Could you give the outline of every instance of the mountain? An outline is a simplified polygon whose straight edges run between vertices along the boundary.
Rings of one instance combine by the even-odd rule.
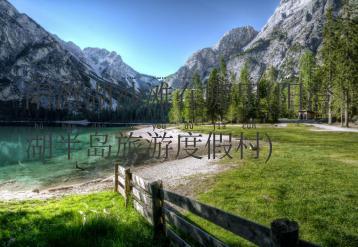
[[[68,55],[68,52],[45,30],[25,14],[21,14],[10,4],[4,0],[0,0],[0,21],[1,25],[0,32],[0,62],[1,100],[14,99],[19,99],[20,95],[20,91],[24,92],[29,89],[35,80],[45,80],[46,77],[54,83],[56,81],[70,81],[74,83],[82,82],[86,82],[86,78],[83,72],[85,68],[79,61]]]
[[[57,98],[66,86],[70,92],[78,89],[77,104],[69,110],[74,111],[81,111],[96,89],[97,82],[103,88],[113,87],[113,95],[123,95],[132,92],[133,84],[139,90],[148,87],[148,83],[158,83],[154,77],[140,74],[124,63],[118,54],[97,48],[87,48],[82,50],[72,42],[65,42],[55,35],[51,34],[25,14],[19,13],[7,0],[0,0],[0,100],[2,104],[0,115],[12,110],[4,109],[9,101],[17,101],[20,105],[25,99],[26,95],[32,96],[37,93],[44,93],[53,92]],[[49,108],[56,103],[47,97],[40,97],[40,105],[44,108]],[[108,92],[102,92],[105,105],[109,103]],[[74,102],[74,95],[65,96]],[[116,105],[117,100],[114,96],[112,104]]]
[[[145,75],[140,73],[136,71],[128,65],[123,61],[120,55],[113,51],[111,52],[105,49],[88,47],[83,50],[74,43],[70,41],[66,42],[62,40],[57,36],[53,35],[56,39],[65,49],[69,51],[75,56],[82,62],[86,64],[89,68],[99,76],[105,79],[113,82],[120,81],[125,81],[130,87],[134,82],[136,89],[142,89],[146,88],[150,85],[157,84],[158,80],[153,76]]]
[[[177,72],[169,77],[169,84],[175,87],[183,87],[187,83],[188,83],[195,73],[197,73],[203,78],[207,78],[212,68],[218,67],[222,57],[226,61],[230,59],[232,55],[241,52],[248,43],[255,38],[258,33],[253,27],[248,26],[233,29],[225,34],[215,46],[211,48],[205,48],[198,51],[193,54],[187,61],[185,65],[180,68]]]
[[[154,84],[159,83],[155,77],[142,74],[139,73],[132,68],[130,66],[123,62],[122,58],[115,52],[110,52],[105,49],[93,48],[84,48],[83,53],[87,63],[93,68],[98,75],[109,80],[120,81],[118,80],[126,81],[130,85],[135,84],[136,88],[144,88]]]
[[[7,0],[0,0],[0,99],[1,103],[0,119],[6,107],[8,112],[13,110],[6,102],[17,101],[22,104],[26,96],[40,91],[38,86],[44,86],[43,91],[52,91],[58,94],[67,85],[80,92],[77,100],[81,104],[70,110],[79,111],[86,105],[86,100],[91,98],[98,84],[103,88],[113,87],[114,102],[112,106],[116,107],[119,100],[124,103],[121,95],[133,97],[130,93],[143,91],[152,84],[158,83],[156,78],[139,73],[125,63],[117,53],[97,48],[86,48],[82,50],[72,42],[65,42],[55,35],[49,33],[25,14],[20,14]],[[202,49],[193,54],[177,72],[169,77],[169,83],[174,87],[184,88],[190,81],[194,74],[198,73],[205,81],[213,67],[219,67],[221,58],[225,59],[229,71],[234,72],[238,76],[244,64],[248,62],[253,81],[257,82],[267,67],[273,66],[279,71],[279,79],[288,78],[293,75],[297,75],[299,58],[306,48],[316,52],[320,49],[325,15],[328,7],[332,6],[335,12],[339,12],[341,0],[282,0],[262,30],[258,32],[249,26],[236,28],[226,33],[214,47]],[[41,96],[40,102],[42,107],[49,107],[55,103]],[[109,92],[103,92],[104,102],[107,108],[109,103]]]
[[[184,66],[171,76],[169,83],[176,87],[184,87],[191,76],[197,71],[205,79],[213,67],[218,66],[218,57],[223,56],[227,64],[228,70],[236,73],[237,78],[245,63],[249,63],[250,74],[253,81],[257,82],[265,70],[271,65],[279,71],[279,79],[283,79],[298,74],[299,57],[307,48],[315,53],[319,50],[322,42],[322,35],[326,11],[331,5],[336,13],[341,7],[340,0],[281,0],[280,4],[261,31],[257,33],[251,28],[245,27],[242,31],[240,35],[229,35],[232,31],[225,35],[220,41],[218,45],[213,48],[207,48],[195,53],[188,60]],[[225,49],[218,49],[221,43]],[[184,81],[179,79],[184,77]],[[232,30],[241,30],[241,28]]]

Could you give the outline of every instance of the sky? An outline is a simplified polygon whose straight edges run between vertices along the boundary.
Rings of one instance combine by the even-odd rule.
[[[133,0],[9,0],[19,11],[28,15],[48,31],[57,35],[65,41],[72,41],[81,48],[90,47],[104,48],[110,51],[115,51],[122,57],[123,61],[140,73],[161,77],[169,75],[175,72],[183,65],[193,52],[206,47],[214,46],[225,32],[237,27],[251,25],[259,32],[279,4],[279,0]]]

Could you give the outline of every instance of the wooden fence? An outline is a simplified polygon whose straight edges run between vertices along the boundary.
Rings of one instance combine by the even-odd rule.
[[[133,198],[133,206],[154,228],[156,238],[160,238],[164,236],[175,246],[190,246],[177,232],[183,234],[189,239],[199,245],[204,246],[209,246],[222,247],[227,245],[202,229],[194,224],[188,221],[176,208],[185,210],[219,226],[224,229],[233,233],[245,239],[258,246],[288,247],[314,247],[318,245],[304,241],[299,239],[299,227],[296,222],[285,219],[278,219],[273,221],[270,228],[210,206],[189,198],[164,189],[161,181],[149,182],[138,176],[130,172],[130,169],[121,167],[118,162],[115,162],[115,191],[120,193],[125,199],[127,205],[130,197]]]

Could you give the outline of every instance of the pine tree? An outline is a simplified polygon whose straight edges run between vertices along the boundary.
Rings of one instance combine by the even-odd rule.
[[[335,53],[337,46],[336,23],[334,19],[332,8],[327,10],[326,21],[324,28],[323,35],[323,46],[321,51],[323,63],[322,68],[322,76],[323,82],[322,82],[324,90],[327,95],[328,99],[327,106],[328,124],[332,124],[332,118],[333,96],[333,91],[335,79],[334,80],[336,65]]]
[[[257,97],[258,103],[257,101],[258,110],[257,115],[261,122],[266,122],[269,111],[268,98],[268,82],[265,78],[261,78],[258,84],[257,89]]]
[[[180,92],[177,88],[172,94],[172,104],[169,113],[169,121],[172,123],[180,123],[182,119],[181,103],[180,96]]]
[[[280,88],[280,84],[278,84],[277,79],[277,75],[278,73],[276,69],[272,66],[270,67],[269,67],[265,76],[268,83],[267,84],[267,88],[268,100],[267,98],[268,104],[268,113],[269,121],[273,122],[277,122],[278,119],[281,114],[281,99],[282,97]]]
[[[230,101],[226,115],[226,118],[232,123],[237,122],[238,120],[238,112],[240,100],[239,93],[239,85],[235,80],[235,76],[232,72],[231,77],[231,84]]]
[[[203,122],[205,118],[205,105],[203,87],[200,78],[199,74],[195,73],[193,78],[194,94],[195,114],[195,118],[197,122]]]
[[[218,71],[215,67],[211,72],[208,80],[207,89],[207,98],[206,102],[207,112],[208,117],[213,124],[214,124],[217,119],[218,115],[219,104],[217,94],[218,93],[219,77]]]
[[[231,89],[230,83],[227,77],[227,69],[225,61],[222,56],[220,63],[219,77],[218,86],[218,95],[217,93],[218,101],[218,114],[220,118],[221,121],[223,121],[224,116],[226,113],[229,106],[230,100],[230,87]]]
[[[191,89],[186,89],[184,92],[183,112],[183,116],[185,120],[185,121],[193,123],[195,122],[195,108],[194,95],[194,91]]]
[[[302,93],[304,99],[303,104],[303,108],[306,108],[306,110],[311,111],[313,110],[313,101],[317,93],[315,84],[314,79],[315,63],[315,59],[313,54],[311,51],[307,50],[301,57],[299,67],[299,72],[300,82],[302,83],[303,87]]]
[[[247,62],[242,69],[240,73],[240,78],[239,93],[241,100],[239,107],[239,117],[240,121],[245,122],[249,120],[251,118],[255,118],[256,116],[256,99],[254,94],[253,93],[252,82],[251,84],[248,65]]]
[[[326,96],[327,91],[325,86],[323,82],[323,66],[320,65],[316,65],[315,68],[313,76],[314,86],[314,93],[315,91],[314,100],[314,104],[313,108],[315,112],[325,114],[327,111],[327,102],[325,102],[327,95]]]
[[[248,100],[248,93],[247,95],[248,90],[249,76],[248,67],[246,63],[240,72],[239,81],[239,91],[240,103],[238,111],[239,111],[239,121],[244,123],[247,119],[247,115],[248,108],[247,110]]]
[[[261,78],[258,84],[258,109],[258,116],[261,122],[265,122],[268,120],[269,110],[269,98],[270,94],[269,81],[264,77],[262,78]]]
[[[282,97],[280,88],[280,84],[278,84],[276,80],[277,78],[277,72],[275,68],[271,66],[267,69],[259,82],[258,87],[258,115],[262,121],[267,121],[276,122],[281,114],[281,103]]]
[[[277,122],[279,117],[280,117],[280,90],[279,86],[281,86],[277,83],[274,83],[272,86],[272,91],[269,100],[269,105],[270,115],[269,113],[270,119],[268,119],[272,122]]]
[[[341,119],[342,123],[345,127],[349,127],[349,113],[351,109],[352,105],[352,95],[354,95],[357,89],[357,71],[358,73],[357,66],[358,63],[357,58],[357,51],[358,47],[357,42],[357,20],[353,20],[352,11],[354,11],[354,6],[349,0],[344,1],[342,18],[338,22],[338,31],[339,29],[338,46],[336,60],[337,61],[336,70],[337,74],[336,81],[336,90],[338,94],[339,100],[338,100],[341,107]],[[343,124],[342,118],[345,120]]]

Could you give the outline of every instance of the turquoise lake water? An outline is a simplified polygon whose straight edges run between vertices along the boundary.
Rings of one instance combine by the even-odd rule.
[[[69,129],[58,127],[46,127],[42,128],[26,127],[0,127],[0,190],[29,190],[37,188],[42,189],[48,187],[95,179],[108,176],[113,173],[113,160],[118,159],[115,155],[118,149],[116,146],[119,140],[115,137],[125,130],[122,128],[92,128],[78,127]],[[110,156],[108,157],[110,144],[112,146]],[[70,160],[67,154],[70,146]],[[75,164],[79,167],[85,170],[77,169]],[[102,149],[104,156],[102,158]]]

